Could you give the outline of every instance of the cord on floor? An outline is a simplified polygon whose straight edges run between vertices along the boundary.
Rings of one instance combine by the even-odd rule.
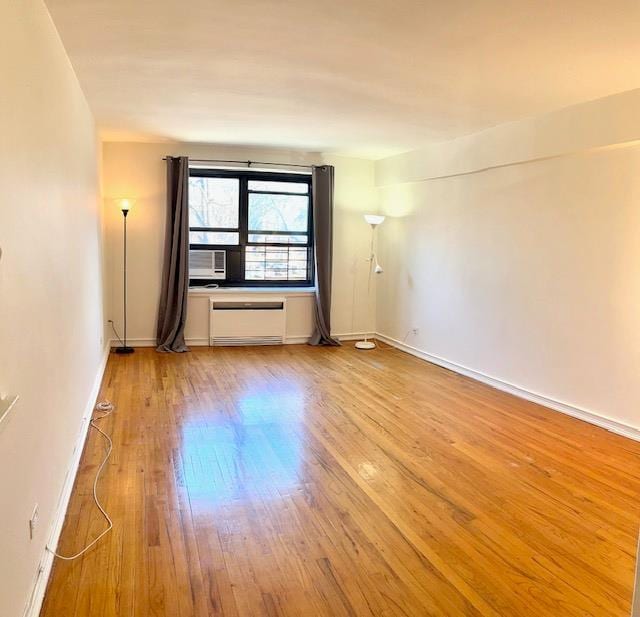
[[[102,414],[91,419],[90,426],[98,432],[103,437],[107,444],[107,449],[103,460],[97,471],[93,485],[93,498],[96,505],[107,522],[108,527],[83,549],[77,553],[71,556],[66,556],[59,554],[48,546],[45,548],[57,558],[68,561],[74,560],[86,553],[91,548],[103,537],[113,529],[113,523],[111,519],[100,502],[97,495],[97,484],[101,474],[113,450],[113,443],[110,437],[97,426],[96,421],[101,420],[109,416],[114,410],[114,405],[108,401],[104,401],[97,404],[95,409]]]
[[[115,327],[113,320],[109,319],[108,322],[111,326],[113,332],[120,343],[121,346],[125,346],[122,340]]]

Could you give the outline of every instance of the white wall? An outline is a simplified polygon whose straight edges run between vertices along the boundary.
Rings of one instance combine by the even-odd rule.
[[[529,120],[499,127],[440,146],[441,158],[436,146],[376,163],[382,211],[389,217],[380,230],[380,255],[386,271],[379,281],[377,331],[417,349],[548,398],[639,428],[640,424],[640,158],[638,114],[639,90]],[[418,336],[409,331],[419,327]]]
[[[0,2],[0,73],[2,80],[0,99],[0,243],[3,253],[0,263],[0,394],[20,394],[20,398],[12,414],[0,425],[0,616],[21,617],[35,580],[81,424],[103,357],[101,342],[102,305],[96,141],[93,119],[46,9],[40,0]],[[34,540],[29,540],[28,521],[35,503],[39,504],[40,520]]]
[[[162,158],[167,155],[187,155],[193,158],[254,160],[304,164],[324,162],[335,165],[336,177],[334,224],[334,265],[332,331],[338,334],[373,331],[375,312],[373,308],[374,293],[369,304],[362,294],[366,292],[368,229],[362,218],[362,213],[377,209],[374,182],[374,165],[371,161],[303,152],[170,143],[130,143],[110,142],[103,145],[104,206],[106,225],[109,309],[107,318],[112,318],[122,332],[122,217],[113,200],[127,195],[137,200],[128,220],[128,335],[133,344],[149,344],[154,341],[160,288],[165,223],[166,165]],[[301,340],[310,335],[313,329],[311,297],[292,297],[288,303],[287,338]],[[206,341],[208,337],[208,299],[200,295],[191,295],[189,299],[186,338],[193,344]]]

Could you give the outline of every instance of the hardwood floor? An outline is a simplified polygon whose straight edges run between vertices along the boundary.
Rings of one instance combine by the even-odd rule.
[[[100,395],[118,406],[103,425],[113,436],[115,451],[98,489],[116,526],[93,550],[75,562],[56,561],[41,615],[45,617],[358,616],[629,617],[640,506],[640,444],[514,397],[386,347],[361,353],[349,345],[341,348],[282,347],[194,349],[190,354],[168,355],[140,349],[130,357],[111,356]],[[59,547],[65,553],[75,552],[105,527],[90,497],[93,478],[103,453],[103,443],[93,431],[85,450]]]

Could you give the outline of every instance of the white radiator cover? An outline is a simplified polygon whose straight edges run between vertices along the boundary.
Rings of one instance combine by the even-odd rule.
[[[263,299],[247,296],[234,296],[227,298],[212,297],[209,302],[209,345],[214,346],[266,345],[280,345],[285,343],[286,321],[286,297],[271,297]]]

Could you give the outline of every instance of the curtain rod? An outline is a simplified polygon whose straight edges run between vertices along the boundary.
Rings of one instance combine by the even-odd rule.
[[[267,165],[274,166],[295,167],[308,169],[312,169],[313,165],[306,165],[285,163],[265,162],[261,161],[241,160],[205,159],[189,159],[190,162],[199,163],[230,163],[245,164],[248,168],[252,165]],[[170,157],[163,157],[163,160],[166,160]]]

